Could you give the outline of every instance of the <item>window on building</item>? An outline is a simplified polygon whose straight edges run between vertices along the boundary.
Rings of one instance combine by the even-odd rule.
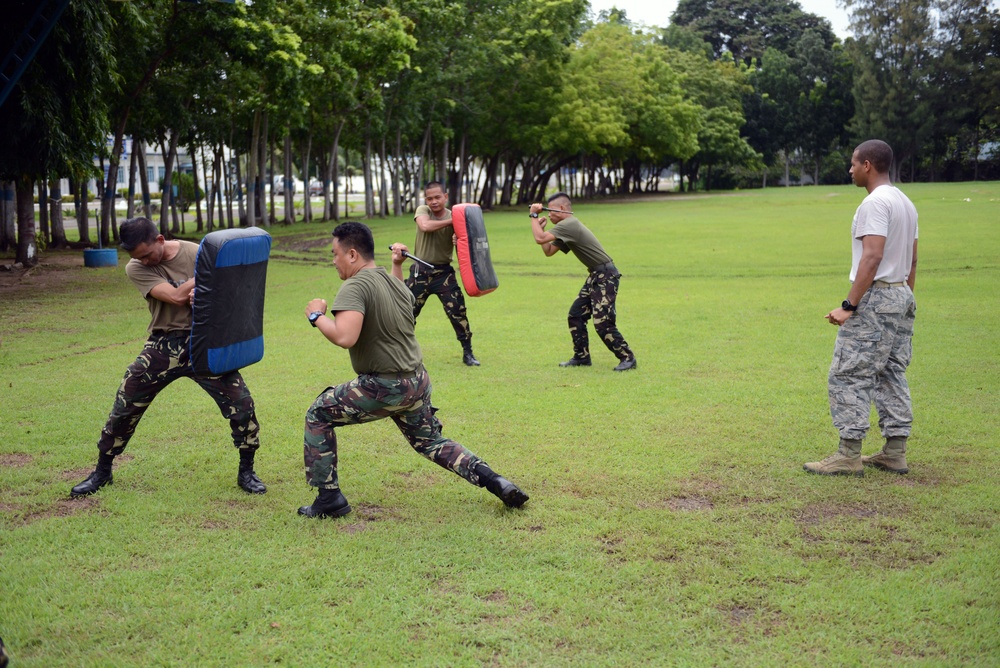
[[[165,178],[165,174],[166,174],[164,166],[160,166],[158,169],[159,179],[162,180]]]
[[[125,175],[126,169],[120,166],[117,172],[117,181],[119,185],[125,184]]]
[[[154,177],[154,167],[150,166],[147,166],[146,171],[147,169],[147,182],[152,182],[155,180]]]

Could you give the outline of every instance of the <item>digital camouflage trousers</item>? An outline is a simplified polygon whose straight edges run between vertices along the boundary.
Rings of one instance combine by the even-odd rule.
[[[442,436],[440,421],[434,416],[437,409],[431,406],[431,384],[427,372],[421,368],[417,373],[394,378],[364,374],[347,383],[328,388],[321,393],[306,413],[304,437],[304,463],[307,482],[312,486],[328,489],[339,489],[337,469],[337,440],[335,428],[346,425],[364,423],[386,418],[392,419],[411,445],[418,453],[475,485],[479,485],[479,477],[475,472],[475,466],[483,460],[458,443]]]
[[[591,272],[585,282],[569,311],[568,322],[574,350],[574,358],[582,360],[590,358],[587,322],[592,316],[595,330],[607,348],[621,361],[635,357],[616,325],[616,301],[621,274],[611,274],[604,272]]]
[[[220,376],[195,376],[189,360],[189,336],[187,332],[150,337],[138,357],[127,369],[116,395],[113,406],[97,446],[102,453],[117,456],[125,449],[144,413],[160,391],[179,378],[187,377],[192,379],[215,400],[223,416],[229,419],[234,445],[239,449],[256,450],[259,445],[259,429],[252,397],[240,373],[236,371]]]
[[[862,440],[869,429],[870,406],[874,402],[879,418],[880,429],[886,438],[909,436],[912,422],[912,406],[905,372],[912,357],[912,338],[916,307],[913,295],[909,287],[873,288],[862,298],[855,313],[839,328],[829,375],[828,390],[832,420],[842,439]]]
[[[431,295],[437,295],[454,330],[457,338],[467,350],[471,344],[472,334],[468,320],[466,304],[453,267],[449,265],[439,266],[432,270],[414,263],[411,267],[410,274],[406,281],[415,299],[414,310],[414,319],[418,316]]]

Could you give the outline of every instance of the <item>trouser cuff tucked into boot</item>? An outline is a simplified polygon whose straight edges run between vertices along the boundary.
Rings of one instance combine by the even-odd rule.
[[[74,497],[91,495],[98,491],[101,487],[113,484],[113,475],[112,473],[114,456],[106,453],[100,453],[97,465],[95,471],[86,479],[71,489],[71,496]]]
[[[266,494],[267,488],[254,471],[254,462],[256,449],[240,448],[240,461],[237,480],[238,486],[246,492],[250,494]]]
[[[898,474],[905,474],[909,471],[905,457],[906,445],[906,437],[888,437],[886,443],[880,452],[872,456],[861,457],[863,465],[868,466]]]
[[[351,508],[347,500],[339,489],[320,489],[317,497],[310,506],[303,506],[298,509],[298,514],[302,515],[306,517],[319,519],[339,517],[347,514],[351,512]]]
[[[482,462],[475,466],[475,471],[479,479],[479,486],[483,487],[496,496],[508,507],[519,508],[530,498],[513,483],[496,473],[486,463]]]

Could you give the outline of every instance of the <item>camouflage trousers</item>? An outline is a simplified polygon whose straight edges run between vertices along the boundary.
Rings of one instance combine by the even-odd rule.
[[[916,307],[913,294],[907,286],[889,288],[874,288],[868,291],[861,300],[856,311],[839,329],[829,374],[828,389],[832,420],[842,439],[862,440],[869,429],[870,406],[874,402],[879,418],[879,426],[885,438],[909,436],[912,422],[912,406],[905,372],[912,355],[912,338]]]
[[[569,311],[568,322],[574,350],[574,358],[583,360],[590,357],[587,321],[592,317],[595,330],[605,345],[618,359],[623,361],[635,357],[616,325],[616,301],[621,274],[612,274],[604,272],[591,272],[585,282]]]
[[[415,298],[414,319],[418,316],[432,293],[438,296],[459,341],[463,344],[463,348],[470,348],[472,335],[467,316],[467,310],[463,292],[459,285],[454,268],[450,265],[438,265],[433,270],[414,263],[411,267],[406,283]]]
[[[442,436],[440,422],[435,416],[437,409],[431,406],[431,383],[427,373],[422,367],[415,373],[391,377],[372,374],[364,374],[347,383],[328,388],[321,393],[306,413],[304,439],[304,462],[307,482],[312,486],[328,489],[338,489],[336,427],[374,421],[385,418],[392,419],[411,445],[418,453],[476,485],[480,483],[474,467],[483,460],[458,443]]]
[[[229,419],[234,444],[237,448],[255,451],[259,445],[259,429],[252,397],[240,373],[236,371],[220,376],[195,376],[189,360],[189,332],[177,332],[166,335],[150,337],[136,360],[127,368],[107,421],[102,431],[98,446],[102,453],[117,456],[125,449],[144,413],[160,391],[179,378],[187,377],[192,379],[215,400],[223,416]]]

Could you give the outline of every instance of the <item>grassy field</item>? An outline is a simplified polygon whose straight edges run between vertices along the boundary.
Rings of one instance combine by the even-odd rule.
[[[592,335],[593,368],[559,369],[572,352],[564,316],[586,274],[574,257],[545,258],[533,242],[524,210],[486,214],[500,290],[468,302],[479,369],[462,366],[460,348],[436,300],[421,314],[417,329],[446,431],[523,487],[532,498],[519,512],[414,454],[389,421],[340,430],[340,480],[356,512],[338,521],[307,521],[294,512],[314,496],[303,480],[301,447],[304,412],[320,390],[353,377],[347,354],[307,326],[302,309],[311,297],[333,298],[340,284],[329,262],[329,223],[275,227],[265,312],[266,359],[244,370],[263,428],[257,470],[270,489],[264,497],[248,497],[235,486],[237,457],[214,403],[192,383],[181,380],[159,395],[116,468],[115,484],[91,498],[69,501],[68,490],[94,468],[96,440],[123,372],[141,347],[149,314],[122,269],[84,269],[78,250],[22,276],[5,275],[0,286],[0,632],[18,666],[481,665],[514,666],[736,665],[996,666],[1000,661],[1000,353],[1000,184],[905,185],[921,214],[915,355],[909,374],[916,416],[907,477],[871,471],[861,480],[810,476],[800,466],[834,452],[837,438],[828,414],[826,378],[836,331],[822,317],[848,294],[850,220],[864,192],[851,186],[768,190],[577,206],[578,216],[596,233],[624,273],[618,305],[620,329],[638,355],[638,371],[613,374],[614,358]],[[413,238],[412,220],[374,221],[377,248]],[[881,447],[876,428],[865,442],[866,453]]]

